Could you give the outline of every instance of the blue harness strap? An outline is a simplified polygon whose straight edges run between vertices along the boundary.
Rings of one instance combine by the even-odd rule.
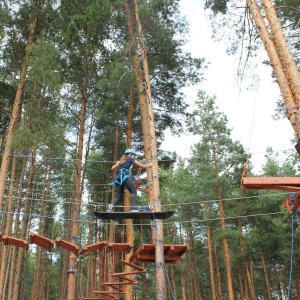
[[[125,181],[127,178],[132,176],[129,172],[129,170],[125,168],[121,168],[119,171],[119,172],[116,176],[114,181],[109,183],[110,186],[115,184],[122,185],[123,185]]]

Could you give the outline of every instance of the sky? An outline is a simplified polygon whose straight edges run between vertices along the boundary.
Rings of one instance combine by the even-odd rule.
[[[241,142],[247,153],[251,154],[254,170],[260,170],[262,165],[265,161],[264,157],[267,147],[272,147],[273,151],[278,151],[279,157],[283,150],[294,149],[294,131],[290,123],[287,119],[275,120],[271,117],[275,114],[276,103],[280,96],[279,88],[271,76],[272,71],[270,66],[262,63],[264,60],[268,59],[266,51],[262,48],[257,57],[258,63],[258,67],[255,74],[259,79],[259,84],[251,91],[245,87],[239,88],[236,75],[239,56],[233,57],[226,54],[226,42],[214,42],[211,37],[211,27],[208,17],[205,13],[203,4],[201,0],[184,0],[180,2],[182,14],[186,16],[187,20],[190,25],[190,36],[189,41],[185,46],[187,50],[191,52],[193,56],[204,58],[210,63],[208,69],[204,70],[204,76],[206,80],[196,86],[188,87],[183,90],[186,96],[185,100],[190,106],[190,111],[196,108],[194,103],[197,98],[197,93],[200,89],[205,90],[209,96],[216,96],[216,106],[228,117],[228,127],[232,129],[232,140]],[[181,157],[186,158],[190,156],[190,149],[193,144],[197,143],[197,138],[190,135],[185,134],[178,137],[174,137],[167,133],[166,138],[161,148],[165,150],[176,151]]]

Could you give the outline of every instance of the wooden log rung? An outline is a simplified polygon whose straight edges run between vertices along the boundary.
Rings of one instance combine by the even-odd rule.
[[[129,253],[130,251],[133,247],[131,244],[127,243],[108,243],[108,247],[107,245],[108,252],[124,252]]]
[[[30,243],[33,244],[33,243],[41,247],[46,249],[50,252],[52,251],[54,243],[54,240],[50,239],[32,232],[30,234]]]
[[[78,253],[82,255],[88,252],[90,252],[103,249],[107,244],[107,242],[105,241],[101,241],[103,242],[100,242],[93,244],[88,245],[83,247],[82,250],[78,251],[80,252]]]
[[[56,241],[56,245],[74,253],[74,254],[78,255],[80,248],[80,247],[76,245],[66,241],[59,238],[56,238],[55,243]]]
[[[3,234],[2,239],[3,243],[6,245],[10,245],[18,247],[23,248],[26,250],[28,250],[28,241],[27,241],[20,239],[11,237],[4,235]]]

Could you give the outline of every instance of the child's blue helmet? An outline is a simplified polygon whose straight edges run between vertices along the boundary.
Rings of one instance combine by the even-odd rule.
[[[128,149],[126,149],[124,153],[125,154],[129,154],[130,153],[136,155],[136,151],[134,149],[130,148]]]

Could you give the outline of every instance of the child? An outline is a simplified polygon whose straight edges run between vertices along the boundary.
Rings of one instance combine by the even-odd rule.
[[[108,212],[112,212],[112,208],[120,201],[123,195],[125,186],[130,192],[130,212],[138,212],[135,206],[136,206],[137,191],[133,181],[129,172],[129,170],[133,164],[134,164],[140,168],[144,168],[144,169],[152,167],[152,163],[147,164],[143,164],[136,160],[135,157],[136,153],[134,149],[126,149],[123,156],[121,157],[120,161],[117,161],[116,164],[111,167],[112,170],[116,170],[118,167],[118,174],[117,174],[114,182],[117,184],[116,191],[116,195],[112,202],[109,206]]]

